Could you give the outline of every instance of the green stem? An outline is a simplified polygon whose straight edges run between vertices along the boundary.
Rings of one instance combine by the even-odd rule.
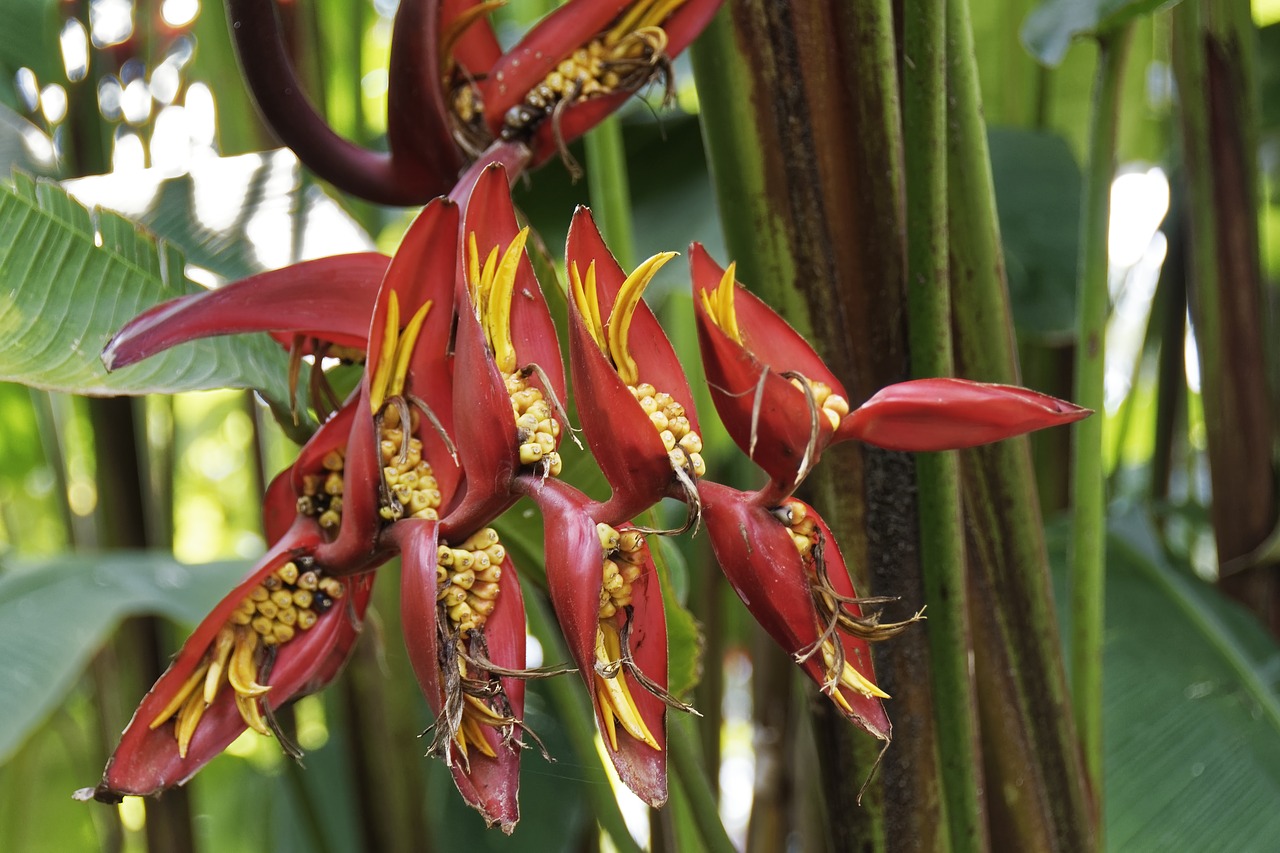
[[[585,786],[596,820],[608,835],[619,853],[642,853],[627,827],[600,761],[595,744],[596,725],[575,677],[548,678],[544,683],[583,771],[590,777]],[[526,585],[523,590],[530,630],[542,645],[546,660],[567,660],[570,656],[552,625],[540,592]]]
[[[615,114],[602,122],[585,137],[589,195],[593,208],[593,216],[613,254],[624,269],[630,270],[635,263],[634,230],[625,149],[620,119]]]
[[[1011,849],[1076,851],[1094,849],[1091,809],[1069,699],[1034,473],[1026,438],[1016,438],[961,454],[973,610],[974,661],[988,790],[1000,792],[985,802],[994,846]],[[977,60],[968,0],[948,0],[948,190],[950,225],[950,274],[957,374],[991,382],[1020,382],[978,76]]]
[[[972,644],[969,622],[958,458],[955,453],[929,453],[916,456],[920,542],[926,600],[934,605],[927,625],[942,787],[952,851],[981,851],[989,847],[980,799],[982,768],[978,757],[976,699],[969,662]],[[908,333],[913,375],[917,377],[954,376],[948,272],[947,169],[945,106],[945,16],[934,14],[934,0],[908,0],[904,18],[904,49],[903,88],[907,222]]]
[[[1095,801],[1101,807],[1102,763],[1102,666],[1105,572],[1105,504],[1102,447],[1104,388],[1105,325],[1108,311],[1108,237],[1110,189],[1113,178],[1122,73],[1128,33],[1127,27],[1099,37],[1099,63],[1096,74],[1082,226],[1076,360],[1076,402],[1098,413],[1076,426],[1073,460],[1073,509],[1071,615],[1071,678],[1073,706]]]
[[[668,741],[669,757],[683,790],[687,796],[704,845],[710,853],[734,853],[735,847],[727,835],[719,816],[718,808],[708,774],[698,757],[699,748],[697,738],[692,729],[694,722],[683,716],[671,720],[668,729]]]

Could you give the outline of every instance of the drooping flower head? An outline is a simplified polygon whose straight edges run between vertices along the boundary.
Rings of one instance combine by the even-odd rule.
[[[566,261],[570,282],[570,336],[571,366],[578,411],[588,443],[614,492],[610,501],[597,515],[612,524],[628,519],[668,495],[687,501],[694,519],[698,506],[696,480],[705,473],[700,432],[691,392],[675,351],[642,296],[653,276],[675,253],[662,253],[647,260],[629,275],[625,274],[605,245],[587,208],[577,209],[567,240]]]
[[[591,501],[566,484],[525,475],[520,481],[521,488],[536,502],[544,517],[546,568],[550,597],[571,653],[588,690],[606,750],[621,780],[647,803],[656,808],[666,802],[666,707],[692,710],[667,692],[667,638],[660,584],[643,532],[627,526],[614,527],[593,518]]]
[[[315,523],[302,517],[242,582],[219,603],[184,644],[177,657],[140,704],[108,764],[101,784],[80,794],[115,803],[124,795],[152,795],[185,782],[248,727],[268,735],[275,728],[273,712],[287,703],[327,685],[341,669],[359,633],[372,587],[372,573],[339,579],[325,571],[312,556],[323,535]]]

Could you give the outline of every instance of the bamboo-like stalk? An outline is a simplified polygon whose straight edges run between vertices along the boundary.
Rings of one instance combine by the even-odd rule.
[[[1280,578],[1271,555],[1256,553],[1275,525],[1277,513],[1271,450],[1276,428],[1274,390],[1268,387],[1267,364],[1274,380],[1275,330],[1266,326],[1258,230],[1257,133],[1251,45],[1255,37],[1247,3],[1186,3],[1173,14],[1173,61],[1178,87],[1187,197],[1189,250],[1188,295],[1197,341],[1213,495],[1211,511],[1224,590],[1258,613],[1280,636]]]
[[[739,263],[739,278],[753,286],[814,343],[857,403],[906,375],[902,158],[903,143],[892,9],[888,0],[856,3],[808,0],[788,4],[743,0],[731,2],[694,49],[706,145],[731,258]],[[939,845],[944,821],[938,786],[927,637],[914,630],[877,649],[876,676],[890,695],[895,738],[876,783],[860,808],[857,794],[878,746],[820,701],[814,711],[815,734],[833,844],[839,849],[868,849],[907,837],[925,849]],[[917,553],[914,465],[908,456],[866,448],[828,454],[806,485],[807,493],[829,519],[861,592],[902,595],[910,607],[925,598]]]
[[[975,661],[988,789],[1002,792],[987,801],[993,848],[1078,851],[1095,848],[1090,805],[1069,704],[1040,513],[1028,443],[1024,437],[962,453],[961,460],[967,524]],[[1019,378],[980,91],[968,0],[948,0],[948,180],[952,305],[957,370],[962,377],[1015,384]]]
[[[1075,376],[1075,401],[1097,413],[1074,427],[1071,601],[1071,678],[1073,706],[1092,787],[1095,808],[1102,809],[1102,666],[1105,576],[1105,482],[1102,438],[1104,391],[1105,326],[1108,313],[1108,237],[1111,185],[1115,170],[1116,142],[1124,59],[1130,34],[1127,27],[1099,36],[1099,53],[1093,98],[1089,151],[1082,211]]]
[[[587,163],[587,180],[594,218],[613,254],[623,268],[629,271],[636,262],[633,220],[624,141],[620,119],[614,114],[602,122],[586,135],[584,141]]]
[[[952,851],[982,851],[989,846],[979,791],[984,790],[978,747],[977,705],[970,663],[971,648],[958,458],[954,452],[918,454],[916,458],[921,552],[926,599],[931,605],[927,626],[934,691],[934,716],[950,845]],[[946,17],[936,13],[934,0],[907,0],[904,16],[903,55],[903,103],[906,177],[908,331],[913,376],[954,376],[948,272],[945,41]]]
[[[692,720],[683,716],[670,720],[668,728],[668,744],[671,762],[679,781],[680,788],[687,797],[702,842],[709,853],[734,853],[734,845],[728,837],[720,820],[714,792],[708,781],[708,770],[701,763],[698,757],[699,748]]]

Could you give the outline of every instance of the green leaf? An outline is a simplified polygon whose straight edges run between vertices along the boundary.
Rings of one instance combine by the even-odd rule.
[[[677,697],[688,697],[700,681],[702,673],[704,641],[697,621],[690,610],[683,604],[674,583],[676,577],[683,576],[687,582],[687,570],[684,566],[683,558],[678,549],[664,537],[650,537],[650,545],[662,590],[667,624],[668,659],[668,690]]]
[[[1280,834],[1280,746],[1280,649],[1251,616],[1163,554],[1147,518],[1130,514],[1112,518],[1108,552],[1106,647],[1104,653],[1104,760],[1108,846],[1129,851],[1180,849],[1256,849],[1259,840]]]
[[[229,387],[260,389],[269,399],[288,405],[287,356],[266,334],[211,339],[185,344],[145,362],[108,374],[98,356],[110,337],[131,318],[161,301],[201,290],[184,276],[184,258],[165,243],[154,241],[125,218],[103,211],[89,212],[55,184],[17,174],[13,186],[0,186],[0,337],[6,342],[0,354],[0,378],[50,390],[96,395],[162,393]]]
[[[105,555],[76,554],[41,560],[8,561],[0,579],[0,648],[4,649],[4,663],[0,670],[0,764],[4,764],[37,725],[61,702],[89,660],[123,618],[136,614],[157,613],[184,623],[195,624],[248,571],[246,562],[223,562],[197,566],[182,565],[168,555],[151,551]]]
[[[1046,0],[1029,14],[1022,27],[1021,35],[1024,45],[1043,65],[1056,66],[1061,62],[1072,40],[1078,37],[1106,33],[1138,17],[1175,5],[1179,0]]]
[[[1023,130],[991,128],[988,134],[1001,235],[1004,241],[1009,289],[1018,332],[1063,342],[1071,339],[1074,327],[1081,186],[1081,172],[1066,140],[1057,134]]]

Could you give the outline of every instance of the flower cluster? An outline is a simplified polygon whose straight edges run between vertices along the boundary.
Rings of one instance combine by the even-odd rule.
[[[91,797],[112,801],[126,794],[155,794],[187,780],[247,728],[281,737],[273,712],[334,679],[359,633],[376,573],[395,556],[401,565],[399,597],[409,661],[436,720],[429,752],[445,762],[465,800],[509,833],[517,821],[526,680],[554,673],[526,669],[524,605],[515,565],[492,523],[518,499],[529,496],[544,516],[547,591],[619,778],[652,806],[666,802],[666,712],[691,709],[668,691],[665,614],[648,532],[633,519],[665,496],[688,505],[688,530],[704,520],[719,563],[750,611],[851,721],[886,742],[891,731],[866,644],[892,636],[910,623],[884,624],[871,609],[884,600],[859,598],[828,525],[792,493],[831,443],[851,438],[906,451],[963,447],[1077,419],[1088,412],[1024,389],[943,378],[892,385],[851,411],[844,388],[803,339],[695,244],[690,252],[699,338],[713,401],[730,435],[769,477],[764,489],[745,493],[709,480],[692,393],[680,361],[642,294],[672,253],[657,254],[628,275],[611,255],[586,208],[576,211],[567,239],[569,357],[581,430],[613,493],[595,502],[561,480],[561,439],[570,433],[564,365],[552,316],[528,255],[508,187],[515,174],[482,158],[450,193],[425,205],[392,258],[363,254],[306,263],[159,306],[128,323],[103,352],[108,367],[125,366],[197,336],[268,330],[297,355],[335,353],[364,364],[360,385],[334,409],[263,498],[269,553],[200,625],[141,704]],[[668,70],[668,51],[688,40],[690,20],[716,4],[668,0],[565,5],[509,54],[499,56],[476,27],[492,4],[440,2],[454,53],[442,67],[458,138],[552,150],[600,109]],[[332,397],[320,375],[313,399]]]

